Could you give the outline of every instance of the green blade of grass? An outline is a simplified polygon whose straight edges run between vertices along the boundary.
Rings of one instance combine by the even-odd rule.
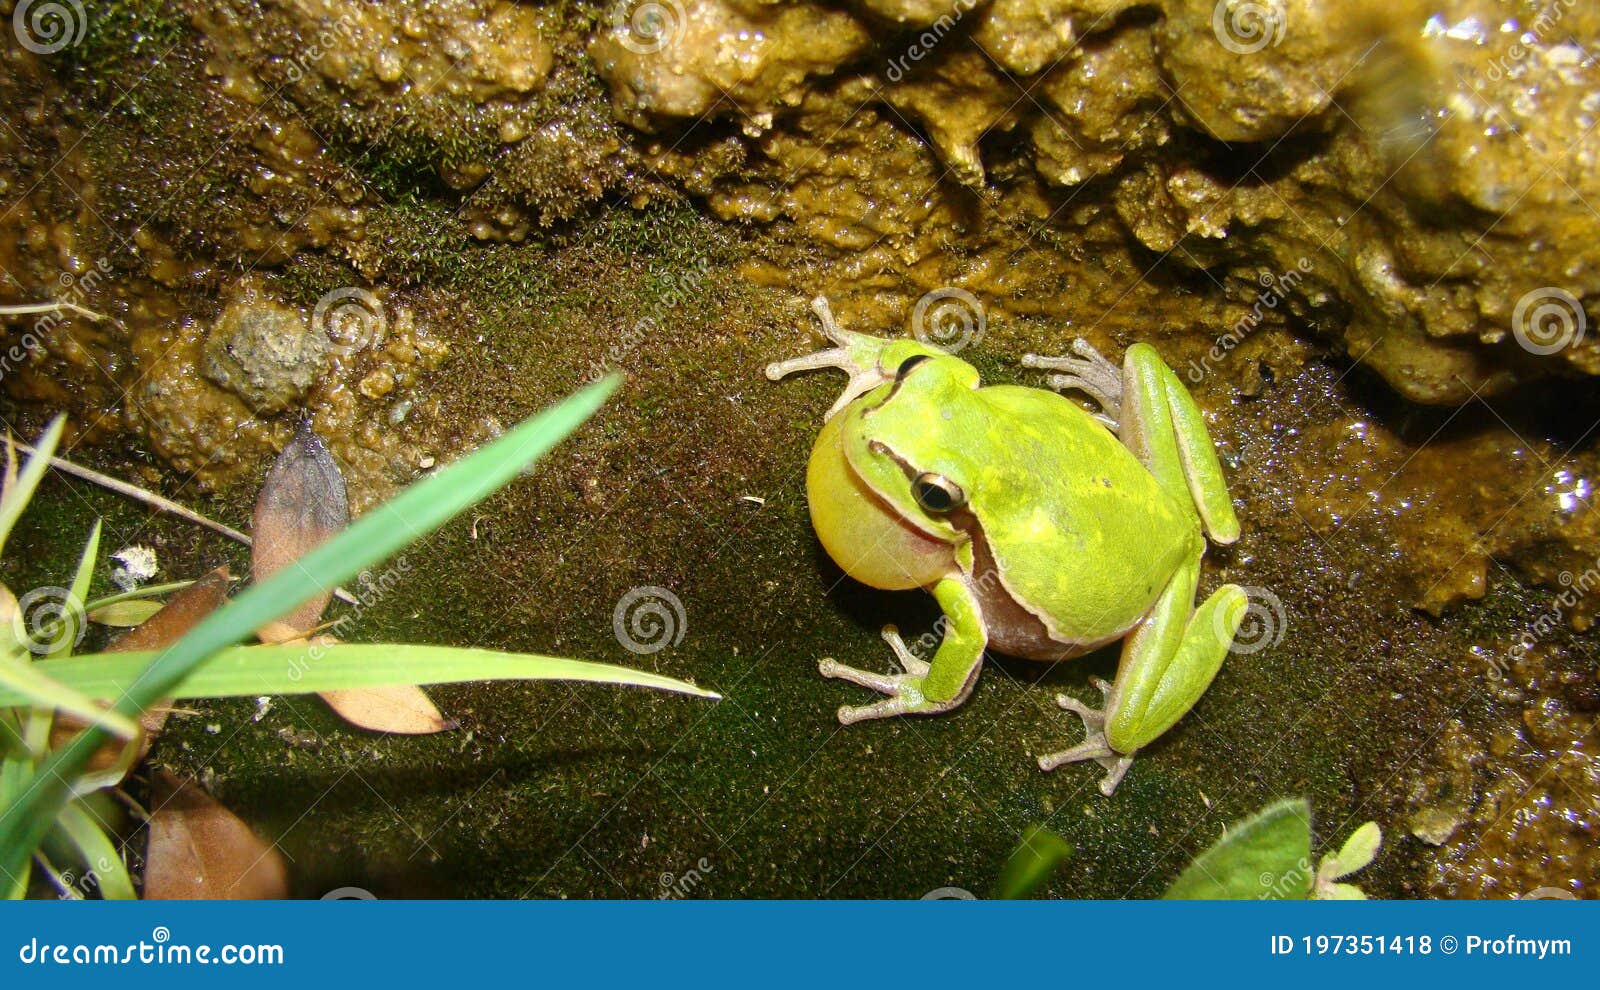
[[[61,618],[62,628],[48,655],[52,658],[69,655],[77,643],[87,621],[82,606],[91,585],[102,532],[102,521],[97,519],[81,554],[79,563],[71,585]]]
[[[85,868],[79,884],[87,885],[90,877],[94,877],[94,884],[105,899],[136,900],[131,878],[119,852],[101,824],[80,802],[72,801],[64,807],[56,822],[59,831],[77,852]]]
[[[0,499],[0,551],[1,553],[14,525],[30,501],[49,464],[63,432],[66,420],[64,414],[54,418],[35,446],[35,453],[29,457],[16,477],[15,484],[7,486],[4,497]]]
[[[224,649],[172,687],[173,698],[198,698],[295,694],[408,684],[431,684],[510,680],[562,680],[644,687],[714,699],[721,696],[680,680],[620,666],[556,657],[434,645],[344,643],[328,644],[292,644],[237,646]],[[158,652],[98,653],[36,664],[37,669],[63,686],[89,698],[118,699]],[[0,682],[0,707],[24,703],[24,694]]]
[[[397,496],[353,522],[349,528],[307,554],[297,564],[244,591],[227,606],[211,614],[174,645],[158,655],[113,707],[131,716],[171,693],[174,687],[215,653],[236,643],[324,589],[334,587],[407,544],[431,533],[456,514],[502,487],[590,417],[621,382],[619,374],[602,379],[526,421],[473,454],[416,483]],[[0,870],[16,876],[71,794],[71,784],[107,736],[93,726],[50,755],[14,801],[0,811]]]
[[[88,613],[127,601],[146,599],[182,590],[194,584],[194,580],[184,580],[155,585],[150,585],[132,590],[109,595],[85,602],[84,608]]]
[[[89,723],[100,724],[124,739],[132,738],[140,730],[134,719],[125,714],[108,710],[94,700],[67,684],[53,678],[47,671],[48,661],[32,662],[9,656],[0,656],[0,699],[0,707],[20,707],[27,706],[65,711]],[[104,700],[112,700],[119,695],[100,695]],[[57,664],[71,664],[71,659],[54,661]]]

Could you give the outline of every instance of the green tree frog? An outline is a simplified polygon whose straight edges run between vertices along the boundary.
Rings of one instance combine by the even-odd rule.
[[[1206,535],[1219,545],[1236,541],[1240,529],[1201,411],[1152,346],[1133,344],[1119,369],[1080,339],[1066,358],[1024,357],[1026,367],[1053,369],[1051,388],[1086,393],[1102,411],[1094,415],[1053,390],[981,383],[977,369],[948,352],[913,339],[890,340],[842,330],[821,297],[811,304],[834,348],[767,366],[772,381],[802,369],[842,368],[850,378],[826,417],[809,459],[806,483],[811,521],[826,551],[850,577],[882,590],[928,589],[943,610],[938,648],[928,662],[914,655],[891,625],[882,632],[903,673],[874,673],[823,658],[819,672],[884,694],[877,703],[839,708],[842,724],[905,714],[937,714],[959,707],[973,690],[986,649],[1040,661],[1064,660],[1124,639],[1115,683],[1093,681],[1105,697],[1102,711],[1061,694],[1056,701],[1084,721],[1084,742],[1037,760],[1044,771],[1075,761],[1094,761],[1106,772],[1099,789],[1111,796],[1137,753],[1176,723],[1206,691],[1227,653],[1249,602],[1243,589],[1230,583],[1194,605]]]

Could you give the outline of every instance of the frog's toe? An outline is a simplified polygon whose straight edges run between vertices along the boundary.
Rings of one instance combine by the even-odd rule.
[[[1022,362],[1025,367],[1065,372],[1048,377],[1048,386],[1057,391],[1075,390],[1090,396],[1102,409],[1104,414],[1096,417],[1112,428],[1116,428],[1122,395],[1122,375],[1119,367],[1104,357],[1086,341],[1080,338],[1073,341],[1071,347],[1075,356],[1050,357],[1030,353],[1023,356]]]
[[[1091,733],[1102,731],[1105,723],[1105,717],[1102,711],[1090,708],[1070,695],[1064,694],[1057,694],[1056,701],[1061,708],[1072,712],[1080,717],[1084,723],[1086,730]]]
[[[905,698],[893,696],[869,705],[858,706],[846,705],[840,706],[837,712],[838,721],[843,725],[850,725],[865,721],[892,717],[908,713],[915,710]]]
[[[1069,763],[1091,761],[1099,765],[1106,773],[1099,785],[1100,792],[1107,797],[1111,797],[1131,766],[1133,759],[1132,754],[1119,754],[1107,744],[1103,734],[1097,732],[1091,734],[1084,742],[1067,750],[1038,757],[1038,764],[1041,770],[1047,772]]]
[[[897,693],[896,675],[882,674],[862,670],[841,664],[831,658],[825,658],[819,662],[819,671],[825,678],[840,679],[889,695]]]
[[[911,652],[904,642],[896,626],[890,624],[884,626],[881,632],[882,637],[889,646],[905,672],[916,677],[925,677],[931,671],[931,666]]]
[[[1070,763],[1092,760],[1098,761],[1113,757],[1116,755],[1106,742],[1103,735],[1095,734],[1086,739],[1083,743],[1064,751],[1039,756],[1037,760],[1040,770],[1048,772]]]

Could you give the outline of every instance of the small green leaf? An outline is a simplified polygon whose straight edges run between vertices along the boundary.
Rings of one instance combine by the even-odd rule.
[[[1381,843],[1381,831],[1376,822],[1369,821],[1365,823],[1349,836],[1334,858],[1334,865],[1327,875],[1330,880],[1342,879],[1362,869],[1371,863],[1379,850]]]
[[[5,486],[0,502],[0,551],[2,551],[14,525],[27,506],[45,472],[63,433],[66,417],[62,414],[54,418],[38,441],[34,444],[35,452],[25,463],[19,473],[11,474],[8,466],[7,480],[13,482]]]
[[[138,626],[161,610],[164,603],[145,599],[132,599],[113,603],[88,611],[88,617],[91,621],[104,625],[128,628]]]
[[[85,603],[85,610],[92,612],[122,601],[151,598],[182,590],[196,583],[194,580],[184,580],[155,585],[151,585],[94,599]]]
[[[1073,855],[1074,848],[1070,842],[1052,831],[1038,826],[1031,826],[1024,834],[1021,842],[1007,860],[993,889],[992,897],[996,899],[1023,899],[1031,896],[1048,881],[1050,875]]]
[[[1365,900],[1366,896],[1359,886],[1343,883],[1332,883],[1318,888],[1317,899],[1322,900]]]
[[[1164,899],[1278,900],[1307,898],[1312,882],[1310,851],[1310,807],[1304,799],[1288,799],[1272,805],[1227,832],[1224,837],[1198,857],[1165,892]]]

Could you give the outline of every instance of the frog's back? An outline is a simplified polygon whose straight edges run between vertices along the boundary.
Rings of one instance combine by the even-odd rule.
[[[1198,521],[1173,499],[1115,435],[1075,403],[1043,389],[1001,385],[984,387],[974,395],[991,425],[992,462],[984,465],[972,503],[1007,590],[1021,604],[1041,618],[1054,638],[1064,643],[1095,643],[1131,628],[1147,611],[1199,537]]]

